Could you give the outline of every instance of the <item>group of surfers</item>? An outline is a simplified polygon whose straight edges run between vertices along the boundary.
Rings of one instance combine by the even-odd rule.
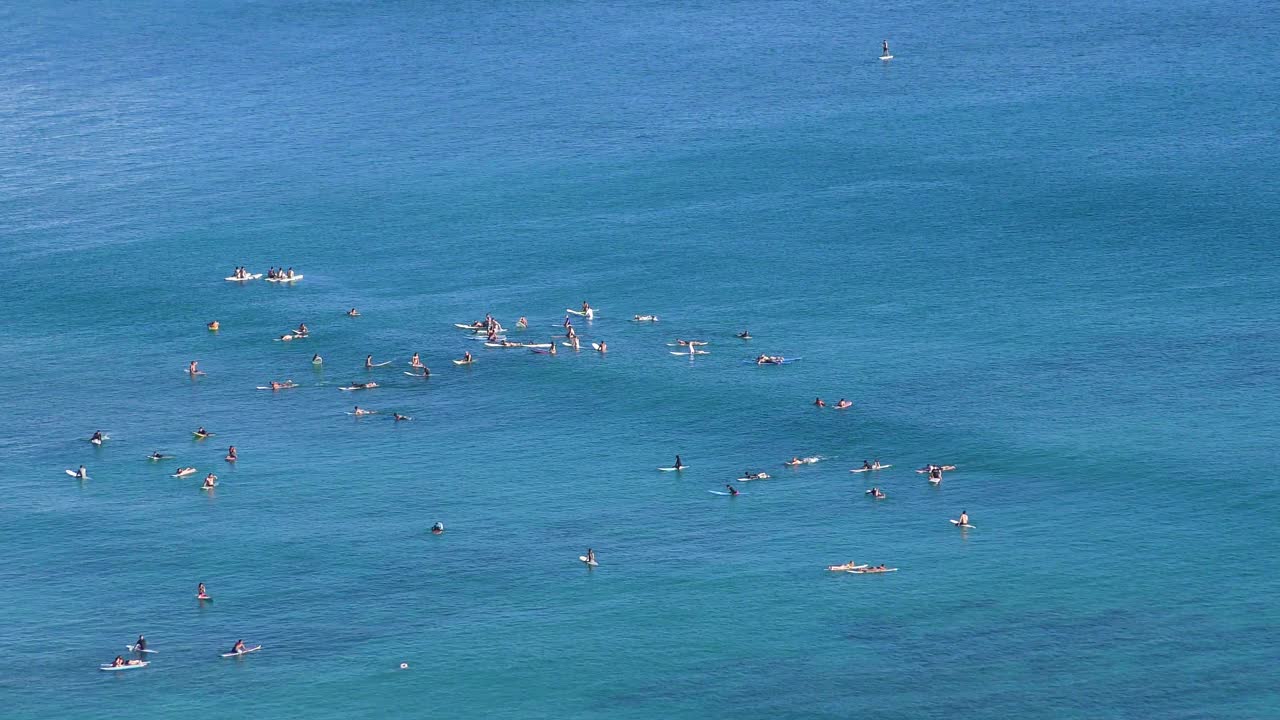
[[[300,323],[299,327],[289,333],[280,336],[277,340],[284,341],[291,341],[297,339],[306,339],[309,335],[309,329],[305,323]]]
[[[854,404],[846,399],[842,398],[835,404],[834,409],[840,410],[850,408]],[[813,405],[820,408],[827,407],[827,403],[820,397],[817,397],[814,402]]]
[[[296,276],[292,267],[291,267],[286,270],[283,268],[279,268],[271,267],[266,274],[267,279],[292,279]]]

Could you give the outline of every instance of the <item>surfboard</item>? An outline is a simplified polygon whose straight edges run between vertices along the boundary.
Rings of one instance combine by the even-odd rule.
[[[184,370],[184,374],[187,374],[193,376],[202,376],[207,374],[203,371],[197,371],[193,373],[188,370]]]
[[[453,323],[454,327],[457,328],[467,330],[485,330],[484,326],[479,326],[457,323]]]
[[[202,601],[212,601],[212,597],[207,595],[195,595],[196,599]]]
[[[252,653],[261,650],[262,646],[258,645],[244,650],[240,652],[221,653],[221,657],[235,657]]]
[[[357,417],[361,417],[374,414],[378,414],[379,411],[372,411],[366,410],[359,413],[345,411],[344,414]]]
[[[854,569],[846,571],[852,574],[880,574],[890,572],[894,572],[898,570],[897,568],[886,568],[882,570],[876,570],[872,571],[869,567],[865,569]]]
[[[149,456],[146,458],[153,461],[157,461],[167,459],[172,459],[176,456],[166,455],[161,455],[157,457],[155,456]]]
[[[89,479],[87,475],[82,478],[77,471],[70,470],[69,468],[64,471],[70,476],[79,479]]]
[[[736,480],[739,482],[747,482],[755,480],[762,480],[772,478],[768,474],[762,473],[752,478],[740,477]]]
[[[293,389],[298,387],[298,385],[283,385],[278,388],[273,388],[269,386],[256,386],[256,390],[276,390]]]
[[[607,352],[607,350],[601,350],[601,345],[598,343],[591,343],[591,348],[598,352]]]
[[[391,364],[394,361],[386,361],[378,363],[373,363],[366,368],[372,368],[383,367]]]
[[[132,644],[125,645],[130,651],[144,653],[157,653],[160,651],[152,649],[137,649],[137,646]]]
[[[883,55],[878,57],[882,61],[886,61],[894,59],[894,55]]]
[[[673,466],[671,467],[662,467],[656,468],[660,471],[667,472],[677,471],[681,471],[690,467],[686,465],[682,465],[682,466],[678,468]]]
[[[95,438],[93,438],[88,441],[97,446],[101,446],[103,443],[103,439]]]
[[[579,310],[571,309],[566,309],[567,313],[582,317],[588,317],[588,313]],[[591,308],[591,317],[598,315],[600,311],[596,308]]]
[[[598,566],[598,562],[588,560],[587,556],[579,556],[579,560],[589,566],[594,567]]]
[[[212,437],[216,434],[212,433],[206,433],[202,434],[196,431],[192,431],[193,436],[199,439],[203,439],[205,438]]]
[[[300,274],[296,274],[292,277],[274,278],[267,278],[267,282],[288,283],[296,282],[303,279],[304,275]]]
[[[780,362],[775,362],[757,363],[756,359],[742,360],[743,364],[777,365],[785,365],[802,360],[802,357],[798,357],[794,358],[785,358]]]
[[[703,351],[699,350],[692,353],[688,352],[681,352],[671,351],[670,354],[674,356],[684,356],[701,355],[705,355],[710,354],[710,351]]]
[[[569,342],[565,341],[562,341],[561,344],[562,346],[570,348],[573,348],[573,344]]]
[[[263,274],[259,273],[257,274],[250,274],[243,277],[237,277],[233,276],[224,278],[225,281],[241,282],[263,278]]]
[[[708,490],[709,493],[718,495],[723,496],[736,496],[733,494],[728,492],[715,490]],[[745,495],[746,493],[739,492],[737,495]]]
[[[927,480],[932,484],[937,485],[941,483],[943,479],[939,478],[935,478],[931,477]]]
[[[451,360],[452,363],[459,366],[464,365],[469,365],[474,363],[474,360]]]
[[[877,467],[865,468],[856,468],[849,471],[853,473],[857,473],[880,470],[892,467],[892,464],[883,464]]]
[[[868,563],[860,565],[848,565],[828,566],[827,570],[832,571],[848,571],[862,569],[869,567]]]
[[[968,529],[976,529],[970,524],[961,524],[959,520],[954,519],[950,519],[949,522],[958,527]]]
[[[945,472],[954,471],[957,467],[952,465],[953,466],[939,466],[937,467]],[[924,474],[930,471],[927,469],[918,469],[914,471],[918,474]]]
[[[544,349],[553,347],[554,343],[526,343],[521,346],[523,347]]]
[[[421,373],[414,373],[406,371],[402,371],[404,375],[412,377],[419,378],[430,377]]]
[[[199,471],[196,469],[189,469],[191,470],[181,471],[177,472],[171,475],[171,477],[178,478],[188,476],[196,473]]]
[[[494,340],[490,341],[487,337],[487,335],[478,335],[468,338],[469,340],[489,342],[499,342],[507,339],[505,335],[499,335],[495,336]]]
[[[138,663],[119,666],[115,666],[107,664],[100,665],[99,669],[102,671],[118,671],[140,669],[149,665],[149,661],[143,661]]]

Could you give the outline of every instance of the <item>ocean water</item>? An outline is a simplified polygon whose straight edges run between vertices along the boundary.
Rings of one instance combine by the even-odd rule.
[[[1280,352],[1277,17],[1271,3],[1218,1],[1034,3],[651,2],[385,2],[25,3],[0,8],[6,60],[0,68],[0,256],[10,273],[0,292],[0,717],[85,718],[129,710],[153,717],[870,718],[1259,718],[1280,716],[1277,492]],[[450,326],[484,316],[531,321],[521,341],[555,337],[564,310],[587,299],[602,310],[581,336],[609,342],[609,354],[486,349]],[[160,652],[142,672],[96,672],[142,632]],[[222,281],[237,264],[259,272],[276,263],[306,274],[295,287]],[[853,559],[900,568],[882,577],[827,573],[824,566]],[[710,494],[749,468],[774,474],[732,498]],[[691,360],[668,355],[674,337],[709,339],[711,354]],[[936,488],[911,470],[930,461],[960,466]],[[743,363],[759,351],[804,358],[781,368]],[[265,649],[238,661],[218,658],[239,637]],[[400,374],[414,351],[434,370],[426,382]],[[874,457],[895,466],[869,477],[847,471]],[[303,342],[272,342],[301,321],[314,330]],[[274,394],[253,387],[288,377],[303,387]],[[814,397],[855,401],[851,411],[813,408]],[[946,522],[964,509],[977,528],[962,534]],[[343,394],[340,384],[371,378],[382,388]],[[810,453],[824,461],[792,470],[781,461]],[[360,420],[343,414],[356,403],[385,413]],[[575,559],[591,546],[601,565],[590,571]],[[470,369],[448,363],[469,348],[479,359]],[[206,471],[221,476],[213,494],[197,489]],[[201,469],[193,479],[168,477],[179,463]],[[182,370],[195,358],[209,374],[193,381]],[[192,596],[201,581],[216,599],[200,607]],[[93,479],[78,482],[62,473],[83,463]],[[99,428],[113,437],[102,449],[85,442]],[[366,373],[365,354],[397,363]],[[679,452],[690,469],[658,473]],[[626,322],[635,313],[658,313],[656,325]],[[875,60],[887,36],[896,59]]]

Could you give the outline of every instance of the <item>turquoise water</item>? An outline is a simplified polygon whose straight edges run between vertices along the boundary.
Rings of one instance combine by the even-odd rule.
[[[37,4],[0,10],[8,53],[0,74],[0,257],[10,269],[0,335],[0,548],[0,716],[78,718],[126,707],[157,717],[495,717],[1256,718],[1280,715],[1276,543],[1278,394],[1276,16],[1268,3],[1164,3],[707,3],[371,3]],[[609,341],[608,357],[484,349],[450,326],[484,316],[531,319],[520,340],[548,338],[584,298],[603,310],[581,335]],[[161,651],[143,672],[96,673],[141,632]],[[236,264],[261,272],[275,263],[306,274],[297,287],[222,282]],[[835,575],[822,568],[852,558],[901,568],[886,576]],[[731,499],[710,494],[747,467],[775,474]],[[712,354],[691,361],[666,354],[675,336],[708,338]],[[932,460],[961,467],[935,489],[910,470]],[[804,357],[792,366],[759,368],[740,362],[758,351]],[[415,416],[411,423],[342,415],[354,404]],[[265,649],[239,662],[216,657],[240,637]],[[434,371],[426,382],[399,373],[415,350]],[[871,478],[846,471],[875,456],[895,466]],[[336,387],[370,377],[385,386],[353,397]],[[301,321],[314,331],[304,342],[271,342]],[[856,402],[847,413],[812,408],[817,396]],[[978,528],[963,535],[944,522],[964,509]],[[287,377],[304,387],[276,394],[252,388]],[[655,472],[678,452],[691,468],[681,475]],[[827,458],[796,470],[780,464],[795,454]],[[216,600],[200,608],[191,595],[203,580]],[[222,478],[213,495],[196,489],[208,470]],[[480,358],[470,369],[447,363],[469,348]],[[193,382],[181,370],[195,358],[209,374]],[[590,572],[575,559],[590,546],[601,564]],[[168,478],[178,463],[198,466],[196,478]],[[79,483],[61,472],[82,463],[93,479]],[[98,428],[114,438],[97,450],[84,440]],[[657,326],[625,322],[634,313],[658,313]],[[365,373],[366,354],[398,365]],[[144,458],[157,448],[178,457],[156,466]],[[242,456],[233,468],[220,459],[233,442]],[[874,60],[887,36],[897,59]]]

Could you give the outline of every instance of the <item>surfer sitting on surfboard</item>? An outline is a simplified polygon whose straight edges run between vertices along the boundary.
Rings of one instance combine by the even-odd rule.
[[[438,521],[434,523],[430,531],[435,534],[439,534],[443,533],[445,528],[442,522]]]
[[[676,470],[681,470],[684,466],[680,456],[676,454],[675,462],[673,466]]]
[[[964,526],[969,524],[969,518],[966,511],[962,511],[959,518],[959,525]]]
[[[731,485],[726,484],[726,488],[730,496],[736,496],[740,493]]]
[[[842,398],[837,404],[834,409],[844,409],[848,408],[852,406],[852,402],[846,400]]]
[[[230,652],[236,654],[241,654],[246,651],[246,647],[242,639],[241,640],[237,640]]]
[[[146,649],[146,640],[143,635],[139,635],[134,647],[135,652],[144,652]]]
[[[883,492],[877,487],[874,487],[870,490],[866,492],[874,497],[873,498],[879,499],[883,499],[885,496]]]
[[[198,361],[193,360],[189,362],[188,373],[194,375],[201,373],[198,369]]]
[[[110,666],[111,667],[120,667],[146,664],[144,661],[135,659],[126,660],[121,656],[117,656]]]
[[[596,564],[596,559],[595,554],[593,549],[589,548],[586,555],[586,562],[589,564]]]
[[[211,473],[206,476],[203,482],[203,488],[211,488],[215,486],[217,480],[217,476]]]
[[[238,457],[237,450],[235,446],[230,446],[227,453],[226,457],[224,459],[228,462],[233,462],[237,461]]]
[[[105,439],[101,431],[95,431],[89,441],[99,444]]]
[[[814,400],[814,406],[819,408],[826,407],[826,403],[819,397]]]
[[[353,307],[346,313],[350,317],[358,317],[360,314],[357,309]]]
[[[198,583],[197,598],[202,600],[209,599],[209,595],[207,593],[206,588],[204,583]]]

